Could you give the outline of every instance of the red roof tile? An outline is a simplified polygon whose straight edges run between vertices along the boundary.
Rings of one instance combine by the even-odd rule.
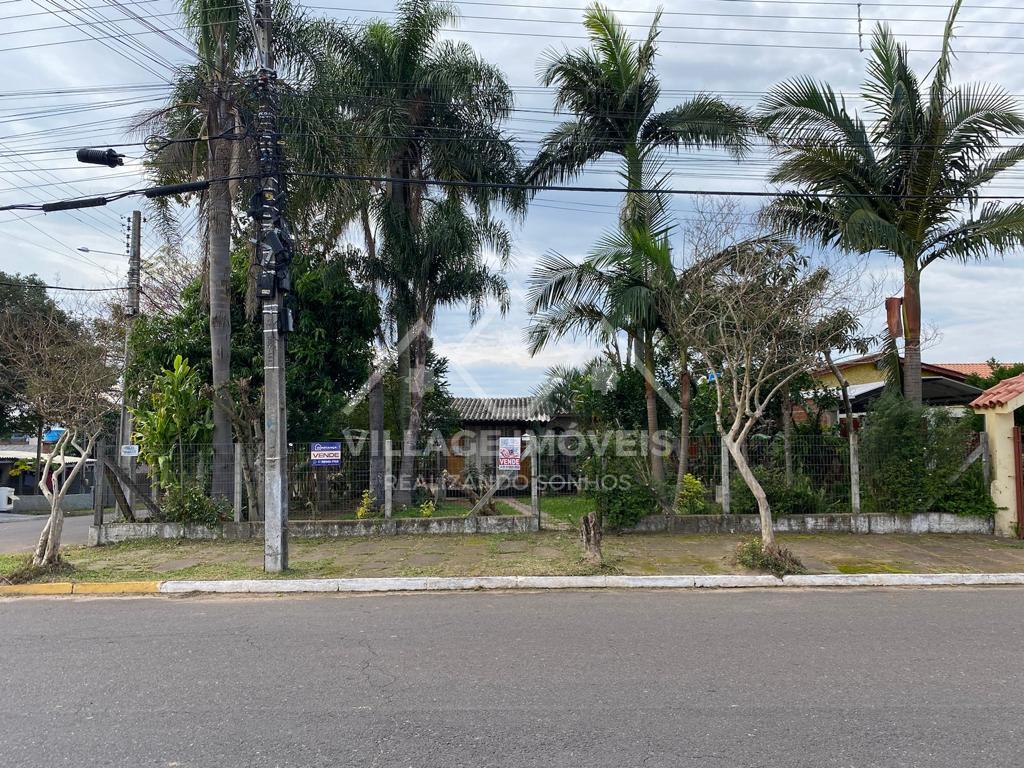
[[[971,403],[972,407],[981,409],[998,407],[1006,405],[1017,396],[1024,394],[1024,373],[1015,377],[1004,380],[987,390]]]
[[[993,373],[992,366],[988,363],[938,363],[934,365],[956,371],[965,375],[977,375],[985,379]]]

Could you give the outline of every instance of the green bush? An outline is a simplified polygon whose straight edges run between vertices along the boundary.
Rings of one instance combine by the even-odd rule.
[[[886,395],[879,399],[870,413],[861,436],[862,478],[865,511],[904,514],[927,511],[946,511],[957,514],[992,516],[996,510],[977,468],[972,468],[955,482],[973,437],[973,426],[970,419],[956,417],[947,409],[918,407],[897,396]]]
[[[813,488],[810,479],[804,475],[796,474],[791,485],[787,487],[782,473],[763,467],[755,467],[753,471],[767,496],[773,515],[822,514],[828,510],[828,504],[823,489],[817,490]],[[758,512],[756,500],[743,478],[737,471],[730,476],[730,505],[732,514],[754,514]]]
[[[601,489],[591,492],[596,507],[602,516],[604,525],[613,528],[623,528],[635,525],[644,517],[658,511],[657,499],[653,490],[647,486],[634,481],[627,487],[622,486],[612,489]]]
[[[997,511],[997,507],[993,500],[985,483],[982,471],[980,466],[974,465],[955,483],[947,487],[944,493],[934,505],[934,509],[943,512],[963,516],[994,517]]]
[[[706,489],[701,481],[693,475],[686,473],[683,478],[681,487],[676,496],[676,506],[675,513],[680,514],[705,514],[707,510]]]
[[[193,485],[173,486],[169,488],[162,499],[161,512],[166,521],[189,525],[217,526],[231,516],[231,507],[227,502],[211,499],[201,486]]]
[[[643,464],[635,457],[610,454],[603,457],[591,456],[584,459],[580,466],[585,483],[586,495],[594,501],[595,509],[602,518],[603,525],[613,528],[633,527],[641,518],[659,511],[658,495],[648,482]]]
[[[738,544],[736,555],[736,561],[742,566],[750,569],[767,571],[780,578],[786,575],[792,575],[805,574],[807,570],[793,552],[778,545],[765,547],[759,537]]]

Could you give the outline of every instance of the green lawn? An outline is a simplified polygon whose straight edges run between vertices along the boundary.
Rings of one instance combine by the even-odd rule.
[[[575,495],[544,496],[540,498],[540,508],[542,512],[557,520],[565,522],[575,526],[579,524],[580,519],[594,509],[593,500],[587,496]]]
[[[353,537],[333,539],[291,539],[288,578],[412,576],[572,575],[596,572],[582,561],[577,532],[568,530],[522,534],[421,535]],[[779,536],[779,543],[794,552],[813,573],[873,573],[1024,572],[1024,542],[982,536],[801,534]],[[263,541],[200,541],[147,539],[93,548],[73,546],[63,549],[64,566],[53,572],[31,575],[32,580],[89,582],[150,580],[263,578]],[[736,545],[750,537],[734,534],[610,534],[604,540],[605,571],[639,575],[741,573],[746,571],[736,563]],[[22,571],[29,554],[0,554],[0,583],[26,580]]]

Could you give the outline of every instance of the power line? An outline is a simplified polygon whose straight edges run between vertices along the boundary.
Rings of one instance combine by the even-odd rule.
[[[820,30],[765,28],[710,26],[706,25],[670,25],[660,24],[658,30],[677,30],[703,32],[754,33],[763,34],[784,34],[861,37],[861,33],[857,29],[841,30]],[[458,19],[465,19],[502,22],[569,25],[578,27],[582,24],[579,19],[566,19],[532,18],[485,15],[471,15],[461,14]],[[957,39],[1014,40],[1023,40],[1024,36],[1015,36],[964,34],[956,34]],[[383,13],[391,15],[399,15],[401,11],[368,9],[345,7],[338,7],[331,10],[365,13]],[[900,32],[901,37],[943,38],[944,34],[940,32]],[[621,27],[647,29],[650,25],[619,22]],[[852,23],[858,22],[854,16],[846,20]],[[780,17],[798,20],[806,17]],[[459,30],[471,32],[483,30]],[[831,17],[832,24],[837,20]],[[663,42],[673,42],[668,39]]]
[[[56,290],[76,292],[110,292],[127,290],[127,286],[120,286],[105,288],[76,287],[34,283],[29,284],[0,281],[0,285],[7,287],[42,288],[50,290]]]
[[[662,10],[658,11],[629,8],[609,8],[610,12],[619,14],[654,15],[659,13],[663,16],[682,16],[686,17],[703,16],[734,18],[767,18],[800,20],[804,19],[837,21],[835,15],[812,16],[808,15],[748,13],[728,13],[717,11],[680,11]],[[486,2],[479,0],[449,0],[453,5],[531,9],[558,10],[584,12],[589,6],[547,5],[539,6],[535,4],[508,2]],[[926,19],[879,17],[861,17],[861,21],[945,23],[946,19],[944,14],[942,18]],[[937,4],[926,6],[908,6],[895,3],[859,3],[864,6],[885,8],[898,7],[929,7],[948,12],[948,6]],[[801,3],[805,5],[844,5],[855,9],[857,2],[847,3]],[[982,20],[958,18],[958,23],[990,23]],[[1024,22],[1005,21],[1000,19],[1000,24],[1024,24]],[[857,16],[851,15],[843,20],[857,21]],[[313,8],[332,9],[332,6],[307,6]]]
[[[176,29],[165,30],[154,28],[135,32],[122,32],[106,35],[90,35],[86,37],[60,41],[55,41],[0,48],[0,53],[34,49],[92,41],[106,45],[105,40],[113,40],[127,46],[132,46],[148,55],[162,66],[173,69],[175,65],[140,46],[134,37],[176,31]],[[661,43],[669,44],[699,46],[715,46],[823,50],[860,52],[859,46],[823,45],[812,45],[804,43],[748,42],[713,40],[689,40],[660,38]],[[483,29],[468,29],[453,27],[442,27],[440,31],[458,34],[479,34],[565,40],[590,41],[589,37],[585,35],[554,34],[537,32],[519,32],[507,30]],[[961,48],[957,53],[985,55],[993,54],[1024,55],[1024,51]],[[708,30],[738,32],[746,31],[787,33],[795,30],[727,30],[712,28]],[[907,49],[913,53],[937,54],[941,51],[932,49]],[[165,78],[134,58],[126,57],[134,63],[145,68],[158,77]],[[368,23],[353,23],[357,27],[367,27]],[[1022,39],[1014,37],[997,37],[1005,40]],[[503,19],[514,21],[522,21],[518,19]],[[691,28],[692,32],[701,28]]]

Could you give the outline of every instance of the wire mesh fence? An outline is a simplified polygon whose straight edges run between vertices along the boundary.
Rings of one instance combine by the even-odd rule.
[[[483,514],[531,514],[534,483],[539,497],[582,493],[594,480],[594,469],[608,464],[591,460],[605,451],[621,457],[621,442],[607,436],[560,436],[525,437],[518,467],[501,468],[498,441],[482,441],[466,450],[452,450],[450,445],[421,451],[405,462],[397,445],[386,443],[376,450],[364,436],[348,436],[329,443],[296,443],[288,446],[288,514],[292,519],[333,520],[387,514],[398,516],[454,516],[476,511]],[[174,444],[157,451],[143,448],[137,457],[121,456],[118,446],[100,446],[82,485],[100,494],[96,507],[111,519],[174,519],[199,506],[203,515],[253,521],[263,519],[263,452],[256,446],[233,445],[218,453],[209,445]],[[795,434],[788,440],[780,434],[769,437],[755,436],[748,440],[742,451],[778,515],[850,511],[852,479],[849,442],[845,436],[828,434]],[[734,514],[755,513],[757,504],[731,459],[724,460],[718,435],[697,435],[689,440],[686,471],[702,482],[709,503],[724,501],[723,473],[728,473],[729,511]],[[633,482],[647,483],[646,441],[641,439],[626,443],[639,453],[627,467],[637,467]],[[957,453],[950,466],[976,460],[981,449],[977,434],[971,443],[946,449]],[[887,457],[877,452],[860,458],[859,468],[870,478],[888,463]],[[665,456],[666,486],[674,485],[679,457],[677,446]]]

